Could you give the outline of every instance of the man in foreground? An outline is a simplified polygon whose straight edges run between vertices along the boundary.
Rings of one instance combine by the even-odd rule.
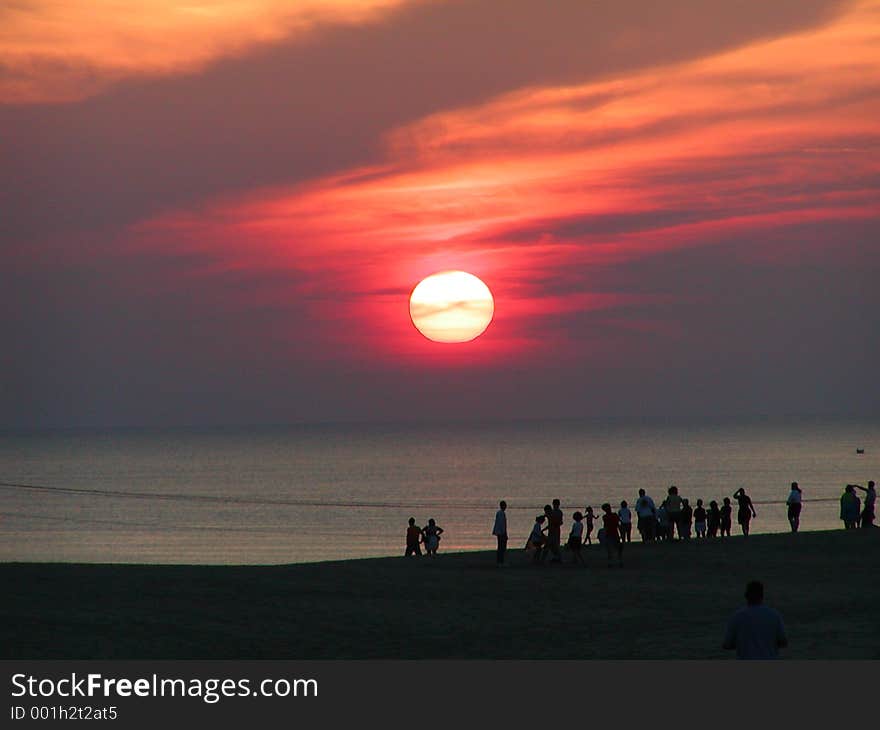
[[[763,605],[764,589],[761,581],[752,581],[747,584],[745,594],[747,605],[735,612],[728,623],[722,647],[728,650],[736,649],[737,659],[778,659],[778,649],[786,647],[788,643],[781,616],[778,612],[771,608]]]

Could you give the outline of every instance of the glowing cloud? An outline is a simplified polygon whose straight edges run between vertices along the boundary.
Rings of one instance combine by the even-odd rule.
[[[89,0],[85,2],[59,2],[55,0],[24,0],[0,7],[0,102],[15,103],[76,100],[96,93],[110,83],[126,77],[192,72],[219,58],[240,54],[258,45],[303,34],[322,24],[361,23],[409,0],[214,0],[210,2],[181,2],[177,0]]]

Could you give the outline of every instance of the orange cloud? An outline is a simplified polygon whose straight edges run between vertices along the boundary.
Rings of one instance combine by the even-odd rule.
[[[877,217],[880,163],[880,63],[880,2],[861,2],[826,27],[752,45],[704,59],[583,85],[525,89],[477,107],[439,113],[388,135],[386,165],[347,172],[294,189],[261,191],[243,199],[216,201],[203,210],[171,214],[137,228],[150,244],[163,240],[220,256],[223,267],[292,270],[308,275],[296,290],[331,340],[345,323],[340,342],[417,357],[436,357],[437,351],[413,335],[404,302],[413,285],[427,274],[446,269],[469,270],[487,282],[496,298],[496,320],[467,356],[493,356],[536,343],[523,322],[564,312],[591,312],[653,301],[649,292],[603,292],[601,282],[590,277],[591,268],[732,239],[759,240],[763,231],[809,222]]]
[[[302,35],[323,24],[360,23],[370,21],[384,11],[414,0],[214,0],[210,2],[181,2],[177,0],[90,0],[86,2],[65,2],[61,0],[22,0],[0,7],[0,102],[14,103],[71,101],[84,98],[123,78],[196,71],[219,58],[240,54],[259,45]]]

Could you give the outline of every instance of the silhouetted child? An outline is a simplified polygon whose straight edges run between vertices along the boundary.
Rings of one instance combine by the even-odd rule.
[[[568,549],[572,552],[572,559],[574,563],[580,562],[581,564],[585,564],[581,549],[583,542],[583,514],[578,511],[573,514],[573,522],[567,545]]]
[[[705,538],[707,529],[707,513],[703,505],[703,499],[697,499],[697,506],[694,510],[693,514],[695,531],[697,539]]]
[[[613,513],[609,503],[602,504],[603,516],[603,526],[605,533],[604,537],[608,560],[608,566],[611,567],[612,561],[612,553],[617,552],[619,567],[623,565],[622,560],[623,544],[620,538],[620,523],[618,515]]]
[[[591,536],[594,528],[595,515],[591,506],[587,506],[585,511],[584,520],[586,524],[586,535],[585,539],[587,544],[591,544],[592,542]]]
[[[656,532],[658,540],[668,540],[670,532],[670,522],[665,502],[665,500],[658,509],[657,512],[657,527]]]
[[[431,556],[435,556],[439,547],[440,535],[444,532],[443,528],[436,525],[435,521],[432,517],[423,531],[423,540],[427,555]]]
[[[622,542],[631,542],[632,515],[625,500],[621,502],[620,508],[617,513],[620,523],[620,536]]]
[[[689,505],[689,500],[685,498],[682,501],[682,506],[680,516],[680,525],[679,529],[680,533],[680,538],[686,540],[690,539],[693,521],[693,508]]]
[[[723,505],[720,510],[720,532],[722,537],[726,535],[730,538],[732,522],[732,505],[729,497],[725,497],[723,501]]]
[[[412,555],[421,555],[420,543],[422,542],[422,529],[415,524],[415,518],[410,517],[408,521],[408,527],[406,533],[406,544],[405,557]]]
[[[713,538],[717,536],[721,520],[721,514],[716,500],[711,500],[708,512],[707,519],[708,537]]]
[[[544,547],[546,540],[544,533],[547,528],[543,526],[546,519],[544,515],[536,516],[534,525],[530,534],[527,547],[529,547],[535,551],[533,559],[533,562],[537,563],[542,561],[545,553]]]

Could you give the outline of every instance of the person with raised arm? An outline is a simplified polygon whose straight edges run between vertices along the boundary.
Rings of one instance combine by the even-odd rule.
[[[870,528],[874,526],[876,493],[875,488],[875,482],[872,480],[867,482],[867,488],[857,485],[853,485],[855,488],[865,492],[866,494],[864,501],[864,505],[861,513],[860,520],[861,527],[866,528]]]

